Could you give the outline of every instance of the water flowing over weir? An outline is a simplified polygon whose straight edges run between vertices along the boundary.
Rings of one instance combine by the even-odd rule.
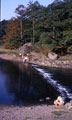
[[[38,71],[39,74],[46,80],[47,80],[47,82],[53,86],[60,94],[63,92],[65,92],[67,97],[70,99],[72,99],[72,93],[70,93],[70,89],[69,88],[64,86],[59,83],[59,80],[56,80],[52,79],[53,74],[51,74],[51,73],[36,65],[32,65],[35,70]]]

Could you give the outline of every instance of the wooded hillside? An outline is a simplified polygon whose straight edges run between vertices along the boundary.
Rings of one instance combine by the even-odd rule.
[[[9,20],[8,21],[4,20],[0,22],[0,44],[4,46],[6,48],[11,48],[9,49],[17,48],[21,46],[25,43],[27,42],[31,42],[35,45],[41,47],[39,48],[43,48],[45,47],[50,49],[55,50],[59,48],[65,48],[67,53],[72,53],[72,0],[66,0],[62,1],[58,0],[54,0],[54,2],[46,7],[39,4],[39,2],[37,1],[33,3],[34,2],[29,2],[28,6],[20,5],[15,9],[15,14],[16,12],[17,16],[16,18],[12,18]]]

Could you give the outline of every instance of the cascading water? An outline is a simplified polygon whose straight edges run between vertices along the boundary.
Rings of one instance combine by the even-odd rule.
[[[63,92],[65,92],[67,97],[67,98],[72,99],[72,94],[70,92],[69,88],[64,86],[59,83],[59,80],[56,80],[52,79],[53,74],[49,73],[50,72],[43,70],[45,69],[38,67],[40,66],[34,65],[32,65],[35,70],[39,72],[39,74],[43,76],[43,78],[47,80],[47,82],[53,86],[60,94]]]

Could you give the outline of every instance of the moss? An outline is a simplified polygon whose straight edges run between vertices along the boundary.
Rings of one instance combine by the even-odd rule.
[[[67,112],[65,111],[53,111],[52,113],[56,116],[60,116],[64,114],[65,113]]]

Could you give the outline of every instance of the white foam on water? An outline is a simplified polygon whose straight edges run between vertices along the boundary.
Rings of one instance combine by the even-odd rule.
[[[36,65],[31,65],[35,68],[34,69],[38,71],[40,75],[42,75],[44,79],[46,79],[48,83],[49,83],[55,88],[56,88],[59,93],[62,93],[64,90],[68,98],[72,99],[72,94],[70,92],[69,94],[69,89],[66,87],[60,84],[58,80],[53,80],[52,78],[52,74],[47,72],[42,68],[40,68]]]

